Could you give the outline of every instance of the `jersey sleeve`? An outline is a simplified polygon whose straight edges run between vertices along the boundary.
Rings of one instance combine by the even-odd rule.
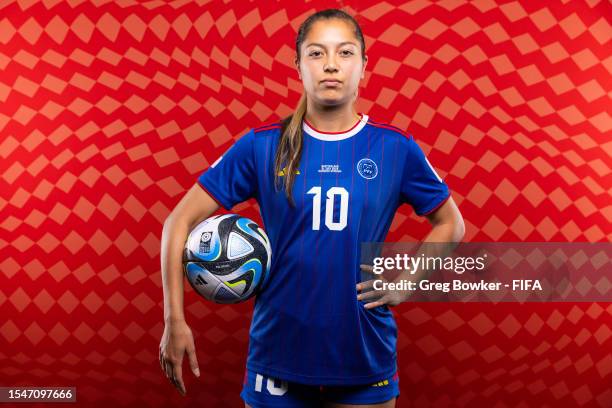
[[[417,215],[422,216],[426,215],[432,212],[442,205],[450,196],[450,191],[447,185],[439,176],[428,160],[424,153],[411,135],[406,144],[406,155],[401,183],[400,199],[400,203],[407,203],[411,205]]]
[[[250,130],[236,142],[206,170],[198,177],[197,182],[205,190],[222,206],[228,211],[237,204],[251,198],[255,192],[256,176],[254,158],[254,131]]]

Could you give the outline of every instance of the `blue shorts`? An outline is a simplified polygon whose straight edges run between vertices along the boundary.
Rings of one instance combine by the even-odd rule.
[[[399,396],[399,377],[397,373],[392,377],[373,384],[350,386],[330,386],[308,385],[285,381],[254,372],[246,369],[242,391],[240,395],[243,400],[253,408],[308,408],[319,407],[322,402],[362,405],[382,403]]]

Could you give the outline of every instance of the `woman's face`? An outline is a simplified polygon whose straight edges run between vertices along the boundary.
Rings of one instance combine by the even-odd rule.
[[[308,99],[320,105],[331,106],[349,103],[355,98],[360,80],[363,78],[367,61],[362,60],[360,43],[355,36],[352,25],[348,22],[337,19],[324,20],[315,22],[301,45],[299,63],[297,57],[295,62]]]

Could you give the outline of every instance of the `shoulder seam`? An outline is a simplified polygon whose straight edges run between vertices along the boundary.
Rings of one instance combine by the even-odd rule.
[[[407,132],[402,130],[399,128],[393,125],[381,123],[374,122],[368,119],[368,123],[376,127],[382,128],[384,129],[393,130],[399,133],[409,139],[413,139],[413,136]]]
[[[272,122],[274,123],[265,124],[261,126],[254,128],[253,129],[254,134],[255,133],[259,132],[273,129],[277,128],[281,128],[281,123],[279,122]]]

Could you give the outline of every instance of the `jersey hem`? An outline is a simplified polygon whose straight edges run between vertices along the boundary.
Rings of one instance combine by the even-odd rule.
[[[228,211],[232,208],[230,207],[229,207],[220,200],[217,195],[212,192],[211,193],[211,189],[203,184],[202,180],[198,179],[197,182],[200,187],[206,192],[208,193],[210,197],[222,207],[226,210]]]
[[[268,376],[287,381],[308,385],[321,385],[325,386],[338,385],[342,386],[355,385],[365,385],[383,380],[392,377],[397,370],[397,364],[395,363],[392,369],[378,373],[366,376],[341,377],[325,376],[310,376],[291,373],[250,362],[246,362],[247,369]]]
[[[436,210],[440,207],[450,198],[451,194],[450,190],[449,190],[447,195],[446,195],[430,209],[417,214],[417,215],[422,216],[428,215]]]

